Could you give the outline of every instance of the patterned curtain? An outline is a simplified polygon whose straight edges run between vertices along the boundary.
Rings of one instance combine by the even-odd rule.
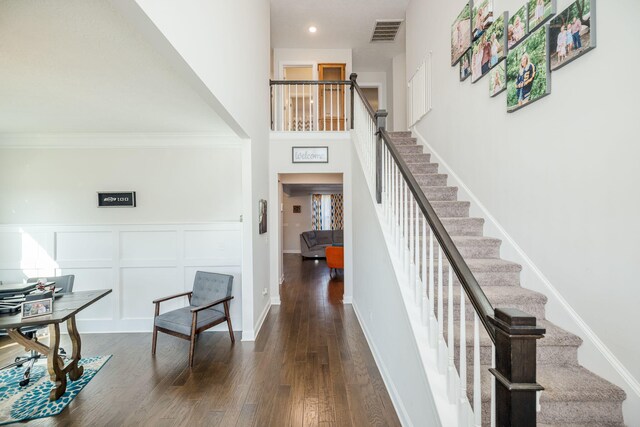
[[[343,212],[343,194],[331,194],[331,230],[342,230],[344,225]]]
[[[312,230],[322,230],[322,195],[318,194],[312,194]]]

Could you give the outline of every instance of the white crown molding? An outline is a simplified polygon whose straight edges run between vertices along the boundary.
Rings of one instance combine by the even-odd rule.
[[[173,148],[190,147],[240,147],[243,140],[233,135],[210,132],[88,132],[84,133],[0,133],[0,148],[10,148],[14,149],[29,148],[164,148],[169,147]]]

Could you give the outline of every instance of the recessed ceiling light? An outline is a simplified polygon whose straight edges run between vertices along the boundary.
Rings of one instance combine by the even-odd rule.
[[[310,26],[308,29],[310,33],[316,33],[317,29],[315,26]]]

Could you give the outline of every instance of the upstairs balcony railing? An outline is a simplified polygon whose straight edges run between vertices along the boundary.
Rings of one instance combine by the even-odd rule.
[[[335,81],[291,80],[270,80],[271,94],[271,130],[289,132],[327,132],[346,131],[351,128],[352,106],[352,81],[339,80]]]

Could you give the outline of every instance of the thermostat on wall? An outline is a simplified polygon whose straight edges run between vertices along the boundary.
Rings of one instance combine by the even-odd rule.
[[[98,192],[98,207],[136,207],[136,192]]]

